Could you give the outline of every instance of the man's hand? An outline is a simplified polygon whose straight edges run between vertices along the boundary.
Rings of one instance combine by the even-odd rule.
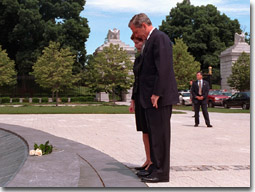
[[[203,100],[205,98],[202,96],[197,96],[195,97],[199,100]]]
[[[154,108],[155,107],[157,110],[158,106],[158,102],[157,104],[159,97],[160,96],[152,95],[151,97],[151,101]]]
[[[129,111],[130,113],[134,113],[135,111],[135,101],[133,100],[131,100],[131,105],[130,103]]]

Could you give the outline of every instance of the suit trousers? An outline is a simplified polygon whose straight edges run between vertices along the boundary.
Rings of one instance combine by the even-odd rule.
[[[151,108],[145,109],[145,113],[147,124],[149,137],[150,147],[151,161],[153,162],[154,166],[153,174],[161,179],[168,180],[169,180],[170,162],[170,145],[171,131],[170,120],[172,112],[172,105],[168,105],[170,106],[164,106],[157,109],[155,108]]]
[[[199,115],[200,107],[201,105],[203,115],[205,120],[206,125],[210,125],[209,115],[207,109],[207,103],[203,102],[204,101],[197,100],[197,102],[196,100],[194,104],[195,112],[195,124],[199,124]]]

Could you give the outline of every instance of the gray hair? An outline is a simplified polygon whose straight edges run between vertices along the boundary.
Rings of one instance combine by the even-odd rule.
[[[143,13],[139,13],[139,14],[134,15],[132,19],[130,21],[128,26],[130,29],[131,25],[133,25],[137,28],[139,28],[143,25],[141,24],[144,23],[150,26],[151,24],[152,26],[152,23],[148,16],[147,15]]]

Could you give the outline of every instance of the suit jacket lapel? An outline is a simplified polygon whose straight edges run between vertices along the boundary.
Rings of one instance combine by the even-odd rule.
[[[155,33],[157,33],[158,30],[155,28],[153,32],[151,34],[150,38],[146,41],[145,46],[143,51],[143,55],[145,55],[151,42],[151,40]]]

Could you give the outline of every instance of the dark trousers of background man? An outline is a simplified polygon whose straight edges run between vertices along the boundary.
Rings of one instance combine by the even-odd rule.
[[[159,109],[153,108],[145,109],[145,112],[148,129],[149,134],[151,159],[157,171],[157,177],[164,180],[168,181],[169,180],[170,158],[170,141],[171,131],[170,120],[172,112],[172,105],[168,105],[170,106],[166,106],[158,108]]]
[[[200,107],[201,105],[203,115],[205,120],[206,125],[210,125],[209,115],[207,109],[207,103],[204,102],[200,100],[198,100],[194,103],[195,113],[195,124],[199,124],[199,115]]]

